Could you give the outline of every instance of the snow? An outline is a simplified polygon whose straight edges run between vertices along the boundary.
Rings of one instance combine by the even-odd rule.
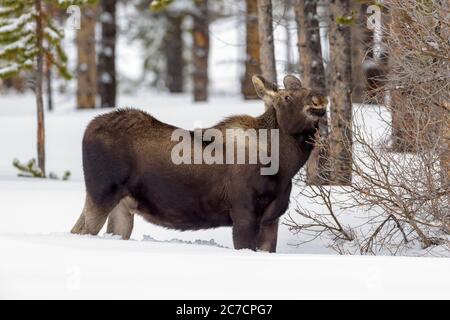
[[[0,76],[2,75],[6,75],[12,73],[18,72],[22,67],[22,66],[15,63],[4,67],[0,67]]]
[[[100,81],[105,84],[107,84],[112,82],[112,78],[110,74],[107,72],[103,72],[100,76]]]
[[[24,36],[15,42],[9,44],[1,47],[0,50],[0,56],[3,56],[9,52],[19,49],[24,48],[26,48],[27,45],[32,38],[34,36],[31,34],[29,34]]]
[[[0,263],[1,298],[78,298],[181,299],[296,299],[391,298],[450,298],[448,290],[450,283],[448,276],[449,261],[440,259],[375,257],[368,257],[271,254],[240,251],[210,247],[142,241],[123,241],[107,238],[78,237],[61,234],[0,237],[0,247],[5,263]]]
[[[68,169],[73,173],[70,181],[58,181],[19,177],[11,162],[15,157],[25,161],[35,156],[35,120],[34,99],[32,95],[19,96],[8,95],[0,97],[0,194],[2,222],[0,226],[0,298],[177,298],[181,299],[212,298],[272,299],[297,298],[450,298],[450,259],[442,258],[339,256],[326,246],[326,238],[296,246],[301,241],[284,226],[280,227],[278,254],[232,250],[231,228],[222,228],[192,232],[179,232],[154,226],[137,217],[131,241],[123,241],[102,232],[97,237],[71,235],[69,231],[82,209],[84,194],[83,176],[81,166],[81,138],[88,121],[105,110],[73,111],[72,101],[62,96],[56,96],[56,111],[46,116],[48,169],[59,174]],[[119,105],[139,107],[172,124],[190,129],[200,122],[204,126],[210,126],[227,115],[245,113],[256,116],[264,110],[261,101],[243,102],[237,97],[213,97],[209,103],[193,104],[189,95],[172,96],[153,93],[141,93],[134,96],[120,96]]]
[[[27,23],[29,23],[34,16],[35,14],[34,9],[30,11],[32,12],[26,13],[15,19],[5,19],[5,25],[1,26],[0,29],[0,34],[4,34],[19,30],[21,28]]]
[[[58,32],[51,28],[47,27],[44,29],[44,33],[49,37],[50,41],[59,41],[62,37],[63,33],[59,29]]]
[[[8,14],[12,12],[18,8],[18,4],[13,5],[15,6],[4,7],[0,7],[0,15],[4,15]]]

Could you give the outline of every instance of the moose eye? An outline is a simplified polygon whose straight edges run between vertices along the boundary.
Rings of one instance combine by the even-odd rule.
[[[289,103],[293,101],[293,98],[291,96],[287,95],[284,97],[285,101]]]

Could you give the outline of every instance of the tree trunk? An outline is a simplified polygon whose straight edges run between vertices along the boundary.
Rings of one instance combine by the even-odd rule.
[[[46,79],[47,99],[47,107],[48,111],[53,111],[53,99],[52,72],[52,67],[50,57],[46,56]]]
[[[325,74],[321,50],[319,23],[317,19],[317,1],[313,0],[297,0],[294,7],[298,29],[298,41],[300,69],[302,71],[301,76],[305,86],[320,91],[323,95],[326,91],[326,87]]]
[[[317,18],[317,1],[313,0],[296,0],[294,10],[297,24],[298,36],[299,59],[301,74],[305,86],[326,94],[326,80],[321,48],[319,22]],[[317,185],[326,184],[329,179],[328,173],[326,169],[326,162],[328,151],[327,143],[328,133],[328,121],[325,116],[319,123],[319,131],[316,137],[317,142],[317,146],[313,151],[306,165],[307,183]]]
[[[260,50],[258,26],[258,21],[257,0],[246,0],[246,50],[245,69],[245,73],[242,85],[242,93],[245,99],[258,99],[252,81],[252,76],[254,75],[261,74],[260,63]]]
[[[352,24],[351,37],[352,35],[352,71],[353,81],[352,100],[356,103],[362,103],[364,99],[364,95],[367,86],[363,66],[366,55],[366,38],[365,40],[367,25],[367,19],[368,17],[366,12],[368,5],[353,0],[352,5],[352,10],[354,17],[354,24]]]
[[[116,93],[117,89],[116,74],[116,67],[115,63],[116,55],[116,36],[117,32],[116,19],[116,6],[117,0],[101,0],[101,12],[100,16],[101,26],[101,44],[98,62],[98,72],[99,76],[98,81],[98,85],[102,108],[112,108],[116,106]]]
[[[286,37],[286,66],[285,71],[288,75],[296,71],[296,66],[293,61],[292,50],[291,22],[292,18],[291,14],[293,6],[293,1],[295,0],[286,0],[285,3],[285,13],[284,18]]]
[[[442,151],[440,157],[441,175],[442,185],[449,186],[450,180],[450,100],[446,101],[443,101],[443,106],[446,111],[442,128],[443,132],[441,135],[442,143]],[[442,27],[441,36],[444,39],[450,39],[450,27],[448,23],[447,24],[441,23]],[[443,2],[443,6],[444,12],[450,12],[450,2]],[[447,227],[450,234],[450,216],[449,218]],[[446,198],[450,201],[450,195]]]
[[[441,133],[442,149],[440,156],[441,183],[445,186],[449,186],[450,180],[450,115],[449,117],[450,111],[450,101],[444,101],[443,106],[447,111],[447,115],[444,119],[443,132]]]
[[[381,24],[378,31],[375,25],[371,31],[367,28],[364,34],[364,38],[366,42],[366,59],[372,63],[365,66],[364,70],[365,74],[367,101],[374,104],[384,103],[384,99],[380,99],[379,89],[386,84],[386,78],[389,68],[389,50],[387,50],[386,43],[383,43],[386,37],[389,33],[390,25],[390,15],[386,6],[382,6],[380,13]],[[371,15],[375,15],[374,11]]]
[[[166,33],[164,44],[164,48],[166,61],[166,72],[167,72],[165,81],[170,93],[182,93],[184,85],[184,68],[183,49],[182,26],[183,19],[181,15],[168,15],[168,27]]]
[[[194,66],[193,77],[194,97],[194,101],[199,102],[208,100],[208,69],[209,47],[209,23],[208,0],[195,0],[196,11],[194,15],[193,28],[193,35],[194,39],[193,48],[193,62]]]
[[[36,40],[38,53],[37,57],[36,78],[35,91],[37,111],[37,146],[38,162],[38,166],[44,176],[45,176],[46,172],[45,163],[45,129],[44,116],[43,93],[43,62],[43,18],[42,5],[41,0],[35,0],[36,20]]]
[[[352,167],[352,103],[351,97],[352,91],[352,72],[351,37],[351,22],[348,17],[351,17],[351,7],[350,0],[336,0],[331,2],[330,11],[330,28],[329,32],[330,50],[330,91],[331,113],[331,121],[329,157],[331,171],[331,183],[338,185],[347,185],[351,184]]]
[[[257,0],[258,10],[258,22],[260,49],[260,60],[262,75],[265,79],[272,83],[277,83],[277,78],[274,48],[273,23],[272,14],[272,5],[271,0]],[[266,105],[266,109],[270,106]]]
[[[95,38],[96,14],[97,10],[95,5],[86,5],[82,7],[81,22],[81,27],[77,32],[77,52],[78,56],[77,75],[77,108],[82,109],[91,108],[95,108],[96,103],[97,85],[97,70],[96,59]]]
[[[389,93],[390,97],[389,103],[392,114],[392,133],[392,151],[403,153],[404,152],[415,152],[417,147],[417,131],[422,129],[418,122],[418,117],[411,108],[405,101],[407,101],[404,97],[411,94],[408,89],[402,86],[400,86]],[[405,18],[400,11],[395,10],[393,8],[383,14],[383,27],[389,29],[389,34],[396,35],[402,35],[402,29],[406,24]],[[401,56],[400,47],[393,43],[390,45],[393,57],[397,57]],[[400,72],[393,70],[389,70],[389,72]]]

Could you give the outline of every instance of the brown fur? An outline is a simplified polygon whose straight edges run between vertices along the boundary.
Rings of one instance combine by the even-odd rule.
[[[259,117],[241,116],[230,117],[213,127],[223,131],[229,128],[280,129],[280,167],[277,175],[265,176],[260,174],[261,164],[201,165],[188,164],[176,165],[171,161],[171,150],[178,142],[171,141],[171,135],[175,127],[159,121],[143,111],[128,109],[118,110],[95,118],[87,127],[83,141],[83,163],[87,195],[85,209],[71,232],[97,234],[110,214],[108,231],[128,239],[133,228],[132,213],[138,213],[150,222],[169,228],[181,230],[194,230],[224,226],[232,226],[235,249],[248,248],[275,251],[279,218],[288,207],[292,178],[307,160],[313,146],[312,138],[316,130],[319,117],[323,115],[323,106],[316,103],[326,103],[326,99],[302,87],[299,80],[288,75],[285,79],[286,90],[277,90],[260,77],[254,77],[255,86],[260,97],[266,101],[270,101],[273,106]]]

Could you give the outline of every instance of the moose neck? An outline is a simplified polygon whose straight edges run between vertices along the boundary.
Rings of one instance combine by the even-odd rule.
[[[300,133],[291,134],[282,129],[278,123],[277,118],[276,111],[272,105],[265,113],[258,117],[259,128],[270,129],[279,129],[279,139],[280,147],[279,151],[280,161],[280,172],[283,176],[287,176],[290,180],[305,163],[309,157],[314,146],[313,141],[317,126],[312,126],[311,128],[307,129]]]
[[[274,107],[270,106],[262,115],[257,118],[258,119],[260,128],[273,129],[279,129],[279,126],[277,122],[276,111]]]

